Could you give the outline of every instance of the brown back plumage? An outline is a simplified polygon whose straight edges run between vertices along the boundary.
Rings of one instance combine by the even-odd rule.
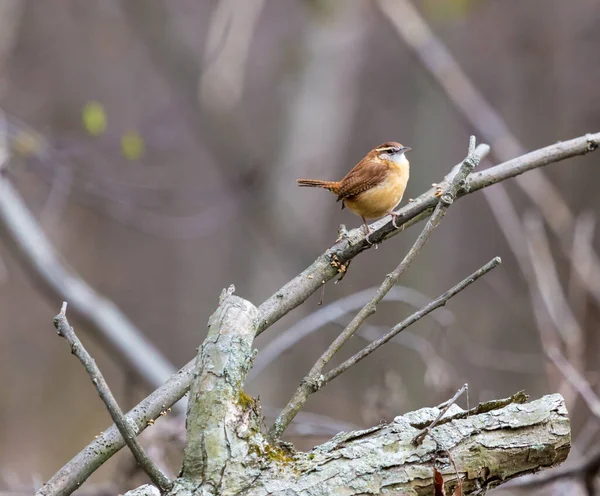
[[[382,162],[370,159],[369,155],[359,162],[340,182],[340,186],[337,192],[338,197],[337,202],[346,198],[350,198],[376,186],[386,179],[389,170],[389,166]]]

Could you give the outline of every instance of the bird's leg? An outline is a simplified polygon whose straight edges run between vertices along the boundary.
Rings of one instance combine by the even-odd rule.
[[[370,241],[369,237],[372,233],[373,232],[370,227],[365,218],[366,217],[362,217],[363,222],[366,230],[366,236],[365,238],[368,244],[373,245],[373,242]],[[374,246],[377,248],[377,245]]]
[[[392,218],[392,223],[394,227],[394,228],[398,229],[401,227],[396,224],[396,220],[400,215],[399,213],[394,211],[390,211],[389,214]]]

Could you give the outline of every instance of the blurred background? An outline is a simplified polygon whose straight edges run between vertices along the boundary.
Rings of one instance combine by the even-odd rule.
[[[0,103],[7,156],[1,172],[12,195],[0,215],[0,489],[13,491],[45,481],[111,422],[82,367],[55,333],[52,320],[68,290],[74,326],[98,363],[124,410],[132,407],[174,370],[193,358],[222,288],[235,283],[236,293],[258,305],[309,264],[336,240],[339,223],[358,228],[361,220],[341,208],[329,192],[296,188],[295,178],[339,179],[375,145],[393,139],[411,147],[411,177],[404,202],[428,189],[465,156],[470,133],[493,148],[483,168],[555,142],[598,131],[600,120],[599,85],[600,8],[596,0],[343,0],[178,0],[105,0],[101,2],[0,0]],[[545,167],[543,173],[506,182],[458,201],[400,284],[338,359],[343,359],[495,256],[502,256],[503,265],[311,398],[305,412],[289,430],[288,438],[303,450],[325,441],[336,432],[392,420],[395,415],[445,401],[466,381],[470,405],[525,389],[532,398],[559,391],[565,396],[572,418],[573,446],[570,460],[583,456],[598,442],[598,326],[600,317],[599,238],[595,227],[600,200],[597,189],[599,155],[594,154]],[[283,407],[305,373],[358,308],[402,258],[419,232],[418,225],[355,260],[343,282],[315,295],[258,338],[259,358],[245,391],[260,398],[268,421]],[[122,452],[91,479],[96,484],[113,479],[119,460],[130,460]],[[290,329],[307,334],[291,346],[275,340]],[[48,258],[34,229],[41,229],[58,256]],[[75,280],[64,280],[60,267],[81,277],[94,293]],[[33,215],[31,226],[15,216],[26,205]],[[587,380],[583,397],[572,385],[574,376]],[[41,275],[36,256],[59,272]],[[316,324],[301,319],[324,309]]]

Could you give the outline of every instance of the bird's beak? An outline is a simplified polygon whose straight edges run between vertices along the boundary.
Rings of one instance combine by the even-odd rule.
[[[400,150],[401,153],[404,153],[412,150],[411,149],[410,147],[402,147]]]

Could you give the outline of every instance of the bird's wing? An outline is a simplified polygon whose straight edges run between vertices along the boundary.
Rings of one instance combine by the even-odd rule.
[[[338,201],[355,196],[378,185],[385,180],[389,172],[389,165],[371,160],[367,163],[360,161],[340,182],[340,187],[338,191]]]

